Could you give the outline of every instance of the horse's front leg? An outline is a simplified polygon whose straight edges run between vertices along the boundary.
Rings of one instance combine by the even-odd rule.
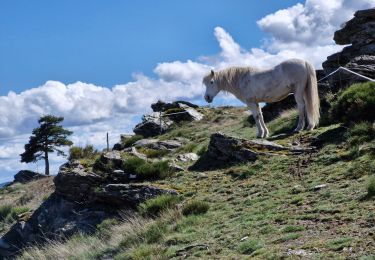
[[[269,132],[265,125],[262,114],[262,112],[258,103],[249,102],[248,105],[248,106],[251,111],[257,127],[257,137],[259,138],[263,138],[267,137]]]

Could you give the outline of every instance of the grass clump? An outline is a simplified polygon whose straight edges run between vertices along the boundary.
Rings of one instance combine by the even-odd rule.
[[[192,200],[184,205],[182,209],[182,214],[186,216],[189,215],[197,215],[206,213],[208,211],[209,207],[208,203],[201,201],[196,200]]]
[[[239,244],[238,248],[238,252],[239,252],[242,254],[251,254],[257,250],[262,248],[263,246],[263,245],[259,240],[255,240],[249,239],[251,240],[247,240]]]
[[[361,122],[351,127],[345,135],[349,144],[353,146],[359,145],[372,140],[375,139],[375,129],[372,123],[368,122]]]
[[[332,105],[330,111],[330,115],[331,119],[337,122],[343,122],[347,124],[354,122],[369,121],[375,121],[375,113],[369,112],[375,110],[375,83],[371,82],[367,82],[365,83],[358,83],[351,86],[341,92],[337,99]]]
[[[13,222],[17,217],[17,216],[26,212],[29,211],[29,208],[21,206],[17,207],[15,207],[9,204],[5,204],[5,205],[0,206],[0,221],[11,222]]]
[[[124,149],[132,146],[139,140],[143,139],[144,137],[141,135],[134,135],[130,136],[121,136],[121,141],[113,146],[113,150],[117,150],[119,151],[124,150]]]
[[[372,198],[370,197],[375,197],[375,176],[371,176],[368,181],[367,186],[367,197]]]
[[[345,247],[349,247],[351,245],[352,239],[353,238],[347,237],[343,237],[345,238],[341,238],[333,240],[328,243],[328,248],[335,251],[340,251]]]
[[[144,148],[140,148],[139,151],[141,153],[145,155],[146,155],[147,158],[160,158],[168,154],[170,152],[167,150],[160,150]]]
[[[162,195],[152,199],[148,200],[145,202],[139,205],[139,210],[143,216],[144,215],[152,216],[154,217],[159,215],[162,211],[175,207],[181,200],[182,199],[178,196],[174,195]]]
[[[86,145],[85,147],[73,146],[69,149],[69,156],[68,158],[70,161],[73,160],[87,158],[94,158],[98,153],[99,152],[95,149],[94,149],[93,145]]]
[[[137,180],[142,180],[163,179],[168,177],[172,174],[172,170],[170,166],[168,161],[166,161],[148,162],[142,159],[135,157],[133,157],[128,159],[124,162],[123,169],[126,173],[127,172],[138,175],[137,176]]]

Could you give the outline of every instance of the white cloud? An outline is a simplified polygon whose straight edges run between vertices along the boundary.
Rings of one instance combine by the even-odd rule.
[[[266,16],[257,22],[261,29],[270,34],[270,38],[264,39],[264,46],[247,50],[241,47],[229,33],[220,27],[215,27],[214,34],[221,48],[218,54],[211,56],[202,56],[195,60],[164,62],[157,64],[154,71],[158,78],[151,78],[142,74],[134,74],[134,81],[108,88],[80,82],[66,85],[56,81],[47,81],[44,85],[24,91],[18,94],[11,92],[5,96],[0,96],[0,172],[10,175],[22,168],[29,168],[35,170],[36,165],[19,164],[19,156],[32,129],[37,126],[37,120],[41,115],[49,113],[65,117],[64,125],[74,132],[72,139],[76,145],[92,144],[102,149],[105,145],[105,133],[110,131],[110,141],[111,145],[118,140],[120,134],[130,132],[132,128],[139,119],[139,115],[150,111],[150,104],[159,99],[168,101],[183,99],[201,103],[204,90],[201,83],[202,76],[212,68],[219,69],[233,65],[242,66],[271,67],[286,59],[297,57],[311,61],[318,69],[326,57],[342,48],[335,45],[332,40],[334,31],[338,29],[342,23],[351,18],[355,10],[368,8],[375,5],[375,0],[307,0],[305,4],[299,4]],[[223,96],[216,104],[223,102],[238,104],[229,96]],[[57,169],[58,165],[62,162],[61,158],[52,157],[52,169]]]

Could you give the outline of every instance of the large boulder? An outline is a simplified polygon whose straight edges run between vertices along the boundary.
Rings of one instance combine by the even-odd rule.
[[[344,45],[351,44],[350,46],[346,46],[343,50],[328,57],[326,61],[322,64],[324,70],[327,75],[341,66],[345,67],[355,72],[371,78],[375,78],[375,8],[357,11],[354,15],[354,18],[347,22],[345,24],[341,29],[335,32],[334,39],[337,44]],[[330,77],[331,89],[335,92],[356,82],[367,81],[364,79],[351,73],[341,70],[340,72],[335,74]]]
[[[160,116],[159,113],[154,112],[154,113],[146,115],[143,116],[142,121],[142,122],[138,124],[134,127],[133,132],[136,134],[141,135],[146,138],[156,136],[166,132],[169,129],[173,122],[167,118],[163,117],[160,120]]]
[[[95,189],[101,185],[105,181],[105,177],[102,175],[96,174],[90,171],[87,171],[82,165],[77,162],[69,162],[60,166],[59,172],[54,179],[55,187],[55,192],[59,195],[70,201],[75,201],[81,203],[85,202],[89,204],[95,201]]]
[[[252,140],[249,140],[227,135],[219,132],[211,135],[210,142],[208,146],[207,152],[207,156],[214,159],[219,162],[240,162],[255,161],[259,155],[271,155],[282,156],[288,154],[298,154],[306,152],[310,152],[315,148],[308,148],[296,146],[283,146],[279,144],[265,140],[256,139]]]
[[[28,170],[20,170],[14,177],[14,182],[25,183],[39,179],[46,177],[48,176],[32,171]]]
[[[182,103],[177,103],[177,108],[174,109],[170,109],[165,111],[165,116],[166,116],[170,119],[175,122],[186,121],[200,121],[203,117],[203,115],[194,108]]]

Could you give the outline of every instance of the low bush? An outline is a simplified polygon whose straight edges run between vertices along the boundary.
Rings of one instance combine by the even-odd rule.
[[[238,251],[242,254],[251,254],[257,250],[263,247],[262,243],[258,240],[254,240],[250,239],[248,240],[243,241],[245,242],[240,243],[238,247]]]
[[[367,197],[372,198],[370,197],[375,197],[375,176],[371,176],[368,181],[367,186]]]
[[[4,204],[6,205],[1,205],[0,208],[0,221],[2,221],[10,214],[12,210],[12,206],[8,204]]]
[[[91,158],[95,157],[98,153],[99,152],[95,149],[94,149],[93,145],[87,145],[84,147],[74,146],[69,149],[69,160],[74,160],[86,158]]]
[[[145,202],[139,205],[139,208],[138,208],[142,215],[155,216],[159,215],[162,211],[171,208],[175,207],[181,200],[181,197],[174,195],[162,195],[152,199],[148,200]]]
[[[352,145],[359,145],[365,142],[368,142],[374,139],[375,139],[375,129],[372,123],[368,122],[361,122],[357,124],[356,124],[347,131],[345,135],[349,144]]]
[[[146,155],[147,158],[160,158],[168,154],[170,152],[167,150],[158,150],[154,149],[140,148],[139,151],[141,153],[145,155]]]
[[[354,122],[369,121],[373,122],[375,119],[375,113],[370,112],[375,110],[375,83],[371,82],[367,82],[365,83],[358,83],[351,86],[346,89],[340,93],[336,101],[332,105],[330,111],[329,110],[331,120],[335,122],[342,122],[348,124]]]
[[[133,136],[126,138],[124,138],[121,142],[123,148],[131,147],[133,144],[139,140],[143,139],[143,136],[139,135],[133,135]]]
[[[206,213],[208,211],[209,207],[208,203],[202,201],[192,200],[184,205],[182,209],[182,214],[186,216],[189,215],[197,215]]]
[[[6,204],[1,206],[0,207],[0,221],[4,221],[11,222],[17,218],[17,216],[30,210],[26,207],[15,207],[8,204]]]

